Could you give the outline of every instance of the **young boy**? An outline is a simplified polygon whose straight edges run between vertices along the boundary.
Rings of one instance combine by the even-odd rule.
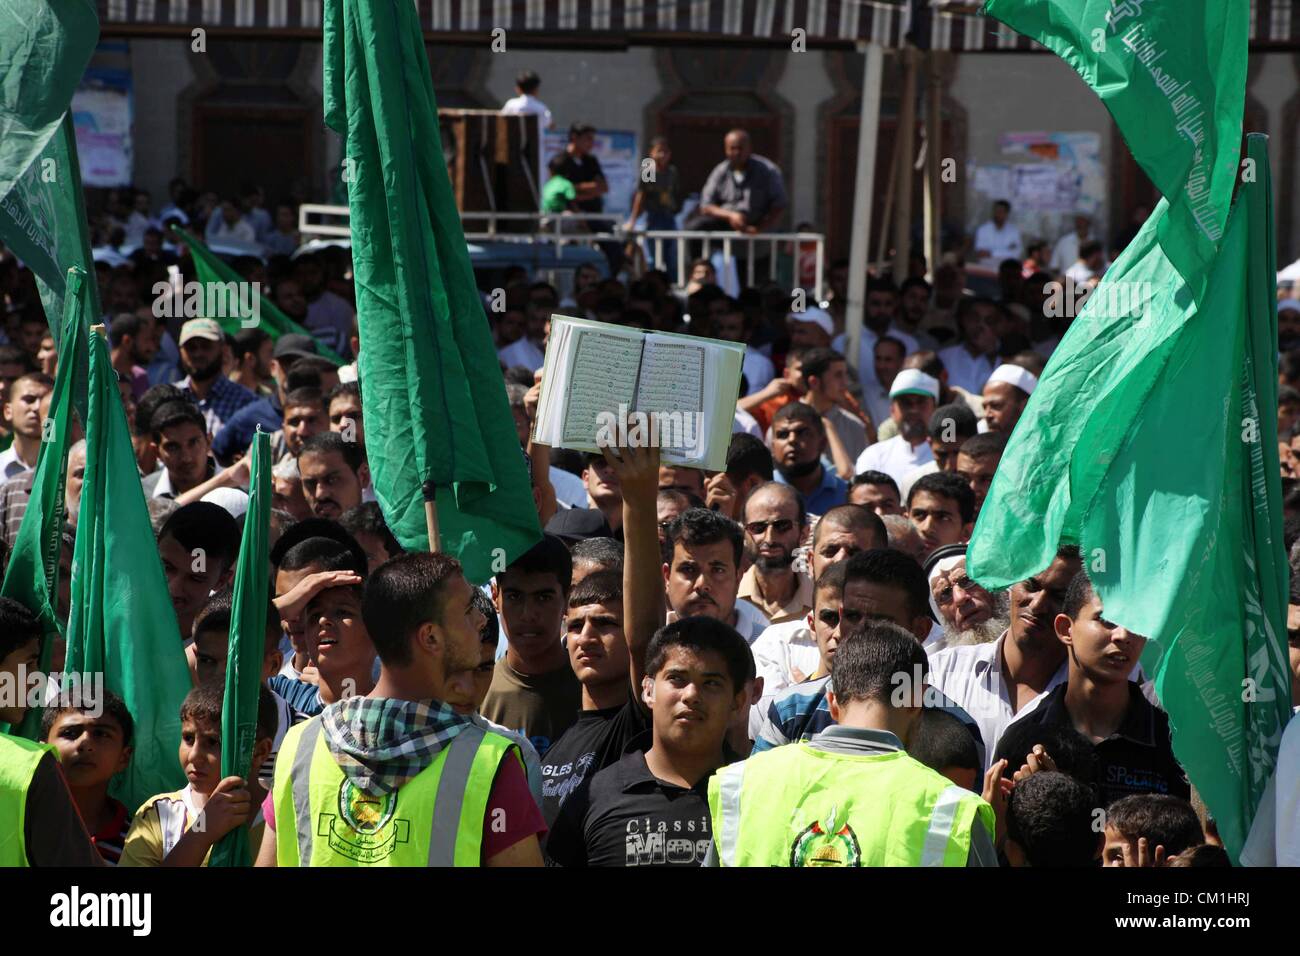
[[[194,619],[194,639],[197,684],[224,688],[228,656],[230,631],[233,609],[231,591],[225,590],[214,595]],[[273,605],[268,601],[266,612],[262,668],[260,679],[264,684],[280,671],[284,659],[279,647],[281,632],[280,618]],[[260,781],[264,787],[269,787],[273,779],[274,763],[281,742],[290,726],[302,719],[282,696],[270,691],[276,711],[276,725],[271,750],[260,771]]]
[[[1100,847],[1100,836],[1093,828],[1095,801],[1092,790],[1071,776],[1055,771],[1035,772],[1015,785],[1007,801],[1005,854],[1009,863],[1016,867],[1089,867],[1095,865]]]
[[[1121,798],[1107,807],[1102,865],[1106,867],[1166,867],[1172,858],[1206,841],[1199,820],[1190,802],[1166,794],[1144,793]]]
[[[974,494],[967,483],[954,474],[947,472],[936,472],[925,475],[914,482],[909,491],[907,515],[917,529],[927,554],[942,546],[964,542],[970,537],[975,515]]]
[[[120,861],[121,866],[206,866],[211,850],[221,837],[244,823],[250,823],[250,843],[253,856],[257,854],[265,824],[260,808],[267,793],[256,777],[269,752],[275,728],[275,708],[268,689],[263,688],[259,699],[256,738],[250,771],[251,785],[241,776],[221,777],[221,718],[224,688],[214,685],[202,685],[191,690],[183,702],[180,713],[182,726],[179,759],[189,781],[184,789],[151,797],[137,812],[126,839]]]
[[[133,720],[123,700],[112,692],[104,691],[102,707],[49,707],[42,714],[41,740],[55,747],[70,792],[97,851],[106,862],[113,865],[118,863],[132,818],[126,806],[107,794],[113,776],[127,769],[132,752]],[[100,710],[99,716],[93,716],[91,710]]]
[[[962,788],[978,793],[982,774],[981,762],[974,739],[958,719],[948,712],[932,709],[922,711],[915,733],[907,748],[907,753],[915,759],[941,774]]]

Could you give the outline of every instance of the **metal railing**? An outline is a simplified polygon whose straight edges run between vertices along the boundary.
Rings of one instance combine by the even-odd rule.
[[[664,263],[666,249],[670,244],[675,250],[677,288],[688,285],[692,245],[696,245],[705,259],[719,248],[724,259],[743,264],[746,286],[754,286],[759,262],[766,263],[768,282],[776,279],[781,244],[791,244],[797,283],[801,247],[812,245],[816,256],[812,294],[818,302],[825,296],[825,236],[819,233],[803,232],[753,234],[702,230],[625,230],[617,218],[605,213],[551,213],[472,211],[461,213],[467,242],[547,242],[559,245],[580,245],[594,248],[603,242],[645,241],[652,251],[654,263]],[[299,232],[302,237],[349,238],[348,206],[304,204],[299,207]],[[483,222],[484,226],[475,230],[470,223]],[[511,230],[508,226],[529,226],[522,230]]]

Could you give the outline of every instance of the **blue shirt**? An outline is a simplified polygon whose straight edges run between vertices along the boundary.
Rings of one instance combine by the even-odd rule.
[[[828,676],[794,685],[772,699],[766,710],[760,717],[760,724],[754,741],[753,752],[757,753],[789,743],[807,741],[817,734],[836,724],[831,716],[826,692],[832,679]],[[974,737],[981,765],[985,766],[985,749],[979,727],[971,716],[962,708],[931,686],[926,690],[927,698],[932,694],[938,701],[936,708],[954,715]]]
[[[811,493],[803,495],[805,508],[809,514],[822,515],[832,508],[847,503],[848,497],[849,483],[840,478],[836,473],[822,462],[823,478],[820,486]],[[789,485],[778,467],[774,472],[774,480]]]
[[[252,442],[259,424],[265,432],[274,432],[283,426],[283,416],[277,394],[267,398],[260,398],[240,408],[215,435],[212,445],[212,452],[219,461],[228,462],[236,455],[248,449]]]
[[[255,393],[224,375],[218,374],[209,390],[206,398],[201,401],[191,387],[191,380],[189,376],[177,384],[189,399],[194,402],[203,413],[209,425],[210,433],[214,434],[241,409],[258,400]]]

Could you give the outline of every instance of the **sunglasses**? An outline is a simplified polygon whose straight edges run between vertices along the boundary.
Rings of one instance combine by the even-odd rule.
[[[746,523],[745,528],[750,535],[758,537],[764,534],[768,527],[772,527],[778,534],[787,534],[794,526],[794,522],[789,519],[780,519],[773,521],[756,521]]]

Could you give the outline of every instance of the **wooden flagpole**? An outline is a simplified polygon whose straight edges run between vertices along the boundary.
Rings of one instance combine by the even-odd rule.
[[[436,504],[436,485],[431,481],[426,481],[423,486],[426,520],[428,531],[429,544],[431,552],[440,552],[440,537]]]

